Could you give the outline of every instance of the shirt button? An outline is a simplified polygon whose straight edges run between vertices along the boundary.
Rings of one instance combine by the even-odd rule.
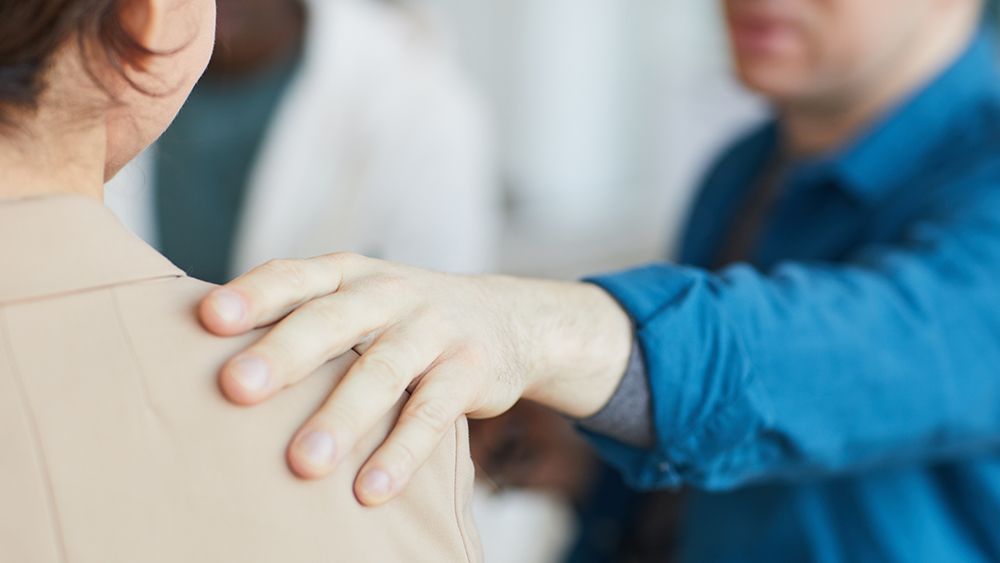
[[[658,467],[659,472],[664,473],[666,473],[670,472],[671,468],[671,464],[669,462],[663,461],[665,462],[660,462],[657,467]]]

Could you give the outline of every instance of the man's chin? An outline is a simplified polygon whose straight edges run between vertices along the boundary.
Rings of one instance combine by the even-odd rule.
[[[800,96],[803,92],[802,81],[777,68],[758,64],[751,67],[738,65],[736,71],[737,77],[744,87],[751,91],[774,101],[794,99]]]

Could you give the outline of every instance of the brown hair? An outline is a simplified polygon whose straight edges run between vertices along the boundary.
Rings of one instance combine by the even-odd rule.
[[[0,0],[0,121],[8,121],[10,107],[33,109],[45,87],[44,76],[54,54],[69,41],[76,40],[84,53],[95,44],[110,64],[125,76],[125,66],[138,64],[149,51],[128,34],[119,18],[120,0]]]

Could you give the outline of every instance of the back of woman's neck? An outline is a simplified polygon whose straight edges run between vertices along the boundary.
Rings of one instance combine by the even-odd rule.
[[[103,201],[107,139],[103,126],[66,128],[60,131],[52,127],[46,127],[43,120],[37,116],[31,120],[6,126],[0,132],[0,199],[17,199],[64,194],[81,195]]]

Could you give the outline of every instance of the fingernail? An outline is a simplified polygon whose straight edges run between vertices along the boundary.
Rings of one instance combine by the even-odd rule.
[[[246,316],[246,306],[242,297],[237,293],[233,291],[224,289],[220,289],[212,293],[209,304],[221,321],[228,325],[238,325],[242,323]]]
[[[378,469],[374,469],[367,472],[362,479],[361,486],[363,494],[374,500],[379,500],[383,499],[389,495],[391,488],[391,479],[386,471]]]
[[[328,432],[313,430],[304,435],[299,444],[301,449],[308,459],[310,464],[317,467],[323,467],[333,464],[336,453],[336,445],[334,439]]]
[[[265,389],[268,383],[269,378],[268,367],[266,363],[262,358],[248,355],[236,358],[232,363],[230,369],[230,374],[239,384],[244,390],[252,392],[259,392]]]

